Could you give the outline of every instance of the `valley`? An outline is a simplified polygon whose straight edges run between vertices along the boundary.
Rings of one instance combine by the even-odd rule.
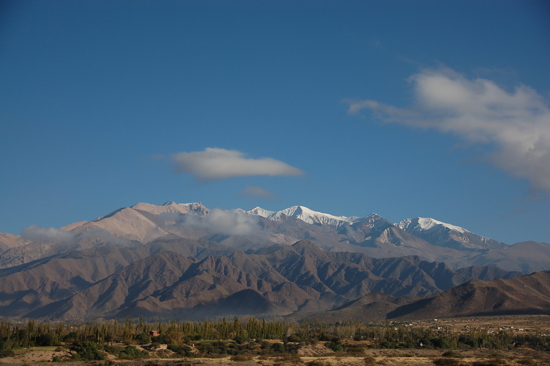
[[[365,324],[359,322],[334,324],[259,320],[254,318],[223,319],[218,321],[153,323],[129,319],[122,322],[111,321],[87,324],[61,323],[53,324],[30,322],[17,326],[0,322],[0,336],[3,349],[0,355],[0,364],[30,364],[49,362],[77,365],[105,362],[114,365],[248,365],[324,365],[461,365],[470,366],[493,365],[544,365],[549,363],[547,336],[550,330],[550,317],[546,315],[531,316],[513,316],[434,319],[410,322],[376,322]]]

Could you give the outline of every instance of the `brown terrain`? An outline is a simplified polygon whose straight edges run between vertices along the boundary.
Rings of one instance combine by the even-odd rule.
[[[328,310],[374,292],[381,292],[393,296],[425,296],[449,289],[473,279],[492,280],[499,277],[508,278],[520,276],[520,272],[507,272],[495,267],[474,267],[455,270],[443,263],[425,261],[418,257],[385,258],[377,259],[358,253],[325,252],[306,239],[291,246],[273,246],[243,253],[216,243],[179,239],[153,242],[147,245],[132,248],[100,247],[47,258],[15,267],[0,270],[0,315],[13,318],[66,319],[87,319],[117,317],[159,316],[165,318],[199,318],[227,315],[292,315],[297,317]]]
[[[240,210],[209,210],[200,203],[180,204],[169,202],[160,206],[142,203],[120,209],[91,221],[81,221],[58,229],[26,228],[22,237],[6,234],[0,236],[0,307],[0,316],[9,320],[32,318],[46,320],[88,320],[104,318],[155,317],[162,319],[202,319],[220,316],[243,315],[318,319],[333,322],[350,319],[368,321],[505,314],[540,314],[549,311],[548,274],[540,272],[518,277],[535,269],[547,269],[550,257],[550,244],[526,242],[510,246],[431,219],[411,219],[395,225],[375,214],[347,221],[298,206],[284,214],[263,217]]]
[[[224,366],[232,365],[249,366],[265,365],[270,366],[308,365],[313,366],[354,366],[377,365],[414,366],[450,365],[477,366],[509,366],[532,365],[546,366],[550,365],[550,358],[547,353],[530,350],[498,351],[485,349],[462,351],[455,351],[456,356],[452,357],[444,356],[447,351],[422,349],[405,350],[368,350],[360,356],[301,356],[295,357],[257,356],[245,361],[233,361],[229,356],[221,358],[156,358],[130,361],[120,360],[77,362],[50,362],[56,356],[64,356],[67,352],[44,351],[37,349],[32,349],[19,354],[14,357],[0,358],[0,364],[11,365],[38,365],[43,363],[62,365],[100,365],[105,364],[127,366],[191,366],[199,365]]]
[[[446,291],[432,295],[419,297],[414,296],[396,297],[384,294],[372,293],[340,307],[334,310],[312,315],[309,318],[332,322],[350,320],[366,322],[388,319],[397,320],[411,320],[437,318],[450,318],[486,315],[539,314],[550,314],[550,273],[544,272],[535,273],[511,279],[496,279],[492,281],[486,281],[474,280]]]

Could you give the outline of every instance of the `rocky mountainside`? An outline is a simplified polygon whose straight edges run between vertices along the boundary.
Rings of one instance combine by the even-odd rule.
[[[334,310],[311,315],[310,318],[329,322],[351,320],[368,322],[387,319],[406,320],[489,315],[536,314],[547,314],[550,310],[550,273],[544,272],[537,272],[512,279],[496,279],[492,281],[486,281],[474,280],[446,291],[432,295],[419,297],[415,296],[395,297],[388,294],[372,293],[346,304]]]
[[[0,234],[0,269],[24,264],[39,259],[79,250],[104,246],[139,247],[158,240],[185,239],[217,243],[236,250],[254,250],[276,244],[289,245],[301,240],[309,240],[324,251],[362,253],[377,258],[417,256],[429,261],[444,262],[455,269],[476,265],[480,266],[493,265],[509,271],[520,271],[524,273],[549,269],[550,257],[550,245],[544,243],[528,242],[509,245],[472,233],[463,228],[428,218],[407,219],[395,225],[377,214],[360,217],[336,216],[315,211],[303,206],[295,206],[279,211],[270,211],[257,207],[248,211],[238,209],[232,210],[208,209],[200,203],[178,204],[170,201],[162,205],[139,203],[130,207],[121,208],[97,219],[70,224],[60,229],[48,229],[32,226],[24,230],[21,236]]]
[[[436,246],[447,247],[463,250],[468,250],[468,248],[474,251],[480,249],[503,249],[507,247],[506,243],[499,242],[473,233],[463,228],[449,224],[444,223],[430,218],[421,218],[417,218],[404,220],[396,224],[397,227]]]
[[[396,258],[372,258],[362,253],[326,252],[308,240],[300,241],[291,246],[277,245],[242,252],[211,241],[196,241],[188,239],[164,239],[137,247],[123,248],[107,246],[64,254],[5,269],[0,270],[0,315],[9,318],[74,319],[88,319],[132,316],[130,317],[196,318],[226,315],[293,315],[299,317],[333,308],[374,292],[379,292],[394,296],[424,296],[452,288],[472,279],[491,280],[495,278],[509,278],[520,276],[519,272],[509,272],[493,267],[454,270],[444,263],[428,262],[417,256]]]
[[[0,252],[3,252],[10,249],[27,245],[29,241],[22,238],[20,236],[14,235],[7,233],[0,233]]]

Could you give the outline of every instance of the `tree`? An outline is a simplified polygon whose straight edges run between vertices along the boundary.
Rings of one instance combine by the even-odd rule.
[[[144,333],[139,333],[135,338],[136,342],[137,340],[140,345],[142,345],[147,344],[151,342],[151,340],[148,335]]]
[[[74,350],[77,352],[81,359],[90,360],[104,360],[104,354],[99,351],[96,344],[90,341],[85,341],[75,345]]]

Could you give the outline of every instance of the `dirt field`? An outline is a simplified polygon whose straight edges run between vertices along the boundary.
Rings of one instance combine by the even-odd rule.
[[[181,359],[150,359],[135,361],[101,361],[50,363],[49,364],[73,366],[79,365],[144,366],[188,366],[203,365],[220,366],[237,365],[244,366],[259,365],[272,366],[299,365],[322,366],[347,366],[396,365],[411,366],[415,365],[470,366],[494,366],[550,365],[550,353],[529,350],[499,351],[489,350],[463,350],[455,351],[454,357],[443,356],[447,350],[425,350],[413,349],[411,350],[367,350],[364,355],[356,357],[323,356],[319,357],[293,357],[289,358],[273,356],[258,356],[246,361],[231,361],[230,357],[211,359],[203,358]],[[51,361],[55,355],[60,356],[59,352],[54,351],[36,350],[31,349],[14,357],[0,359],[0,365],[36,365]]]
[[[522,334],[536,333],[541,334],[546,334],[550,335],[550,315],[524,315],[520,316],[500,316],[478,317],[451,318],[445,319],[435,319],[409,322],[399,323],[416,327],[431,328],[444,327],[454,332],[467,331],[474,328],[483,329],[490,331],[507,330]]]

